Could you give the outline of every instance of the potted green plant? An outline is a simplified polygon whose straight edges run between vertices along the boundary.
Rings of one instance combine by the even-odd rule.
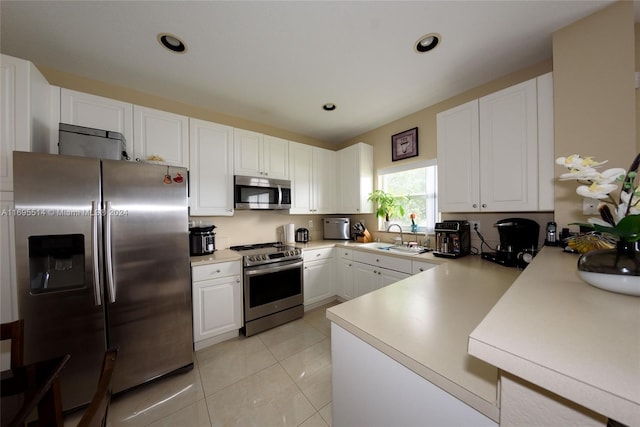
[[[368,200],[377,204],[376,216],[385,219],[385,229],[387,228],[391,217],[404,216],[405,212],[404,207],[401,202],[406,200],[406,196],[397,196],[378,189],[369,194]]]

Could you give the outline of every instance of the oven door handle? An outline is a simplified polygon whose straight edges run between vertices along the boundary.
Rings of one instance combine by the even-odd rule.
[[[292,261],[288,261],[270,264],[256,266],[246,267],[244,272],[245,276],[249,277],[259,275],[280,271],[287,269],[291,269],[303,266],[303,260],[294,260]]]

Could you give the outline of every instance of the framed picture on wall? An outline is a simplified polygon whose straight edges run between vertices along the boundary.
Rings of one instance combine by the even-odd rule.
[[[416,127],[391,136],[392,161],[400,160],[416,156],[418,156],[418,128]]]

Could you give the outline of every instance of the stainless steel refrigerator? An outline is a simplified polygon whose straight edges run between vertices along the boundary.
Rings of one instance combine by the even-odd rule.
[[[72,354],[62,376],[63,407],[67,410],[88,403],[97,385],[103,354],[106,348],[119,347],[119,353],[113,380],[114,393],[125,390],[177,370],[192,368],[192,311],[188,237],[187,174],[184,168],[82,157],[14,152],[14,185],[16,254],[19,312],[25,323],[25,359],[27,363],[61,354]]]

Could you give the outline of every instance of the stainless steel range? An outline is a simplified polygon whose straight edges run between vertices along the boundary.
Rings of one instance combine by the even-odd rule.
[[[304,313],[303,298],[303,250],[277,242],[272,242],[230,247],[243,255],[244,287],[244,335],[249,336],[302,317]]]

